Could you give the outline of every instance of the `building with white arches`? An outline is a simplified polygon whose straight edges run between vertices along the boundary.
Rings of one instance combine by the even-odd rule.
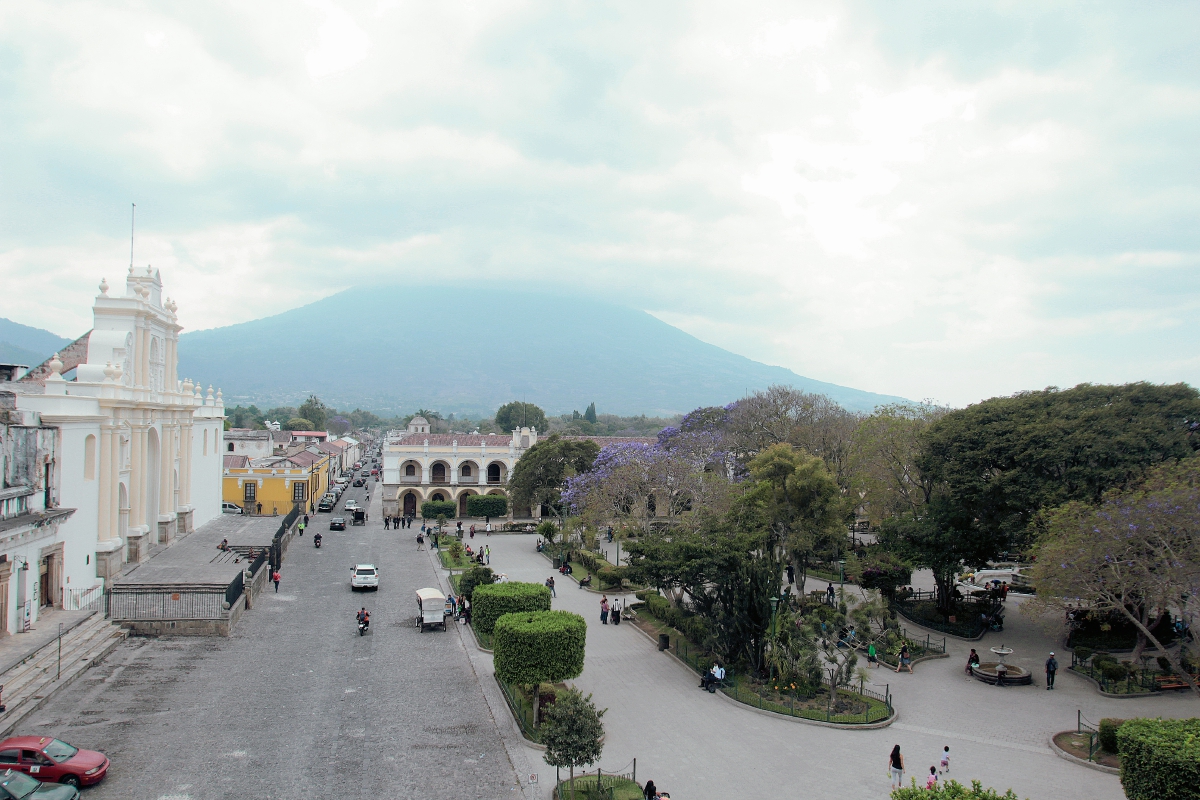
[[[520,456],[538,441],[537,429],[523,428],[514,431],[510,436],[493,434],[463,433],[439,434],[429,433],[429,421],[418,415],[409,422],[406,431],[389,433],[382,448],[383,511],[390,516],[418,516],[421,503],[430,500],[455,501],[461,516],[466,516],[467,498],[472,495],[491,494],[507,496],[508,477]],[[529,511],[518,509],[517,516],[527,516]],[[510,519],[514,510],[510,507]]]

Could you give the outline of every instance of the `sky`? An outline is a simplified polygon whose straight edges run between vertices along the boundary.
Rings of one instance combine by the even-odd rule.
[[[710,343],[823,381],[959,406],[997,395],[1079,383],[1200,381],[1200,3],[934,2],[333,2],[64,2],[0,3],[0,315],[72,338],[87,330],[97,283],[119,281],[130,261],[130,204],[138,204],[134,262],[157,267],[187,329],[209,328],[279,313],[356,285],[493,283],[596,296],[640,308]],[[444,325],[462,347],[485,321],[456,319],[452,309],[396,309],[420,324]]]

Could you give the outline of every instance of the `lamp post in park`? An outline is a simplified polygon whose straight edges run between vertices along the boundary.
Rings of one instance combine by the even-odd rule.
[[[839,598],[840,599],[844,598],[845,566],[846,561],[843,559],[839,561],[840,575]]]

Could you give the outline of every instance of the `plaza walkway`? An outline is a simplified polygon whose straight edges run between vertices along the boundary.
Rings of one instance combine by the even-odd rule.
[[[535,535],[498,535],[474,540],[492,546],[491,567],[513,579],[541,583],[553,573],[559,586],[553,607],[581,613],[589,625],[585,671],[574,684],[608,711],[604,718],[607,734],[602,767],[618,768],[637,757],[639,780],[652,779],[679,800],[730,798],[882,798],[890,791],[885,759],[893,744],[900,744],[911,775],[922,781],[945,744],[951,747],[951,776],[966,784],[973,778],[1002,791],[1009,788],[1032,800],[1121,800],[1124,796],[1117,777],[1065,761],[1051,752],[1048,742],[1052,733],[1074,727],[1077,708],[1094,721],[1106,716],[1196,716],[1200,703],[1180,694],[1125,700],[1101,697],[1085,679],[1060,671],[1055,692],[1045,691],[1041,665],[1054,645],[1045,631],[1017,612],[1018,599],[1009,598],[1005,633],[988,635],[979,644],[950,640],[949,658],[918,663],[913,676],[880,669],[874,675],[878,690],[889,683],[900,716],[892,726],[876,731],[829,729],[759,712],[697,689],[697,676],[657,647],[633,625],[605,626],[599,623],[600,594],[578,589],[571,580],[558,575],[535,549]],[[971,645],[983,652],[1001,642],[1016,650],[1011,660],[1034,671],[1035,687],[991,687],[967,677],[962,670]],[[524,747],[530,771],[541,772],[540,788],[547,798],[554,771],[543,763],[539,750]],[[490,656],[475,650],[472,660],[493,703]]]

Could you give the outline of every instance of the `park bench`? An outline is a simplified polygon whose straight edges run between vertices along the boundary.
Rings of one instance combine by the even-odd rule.
[[[1189,689],[1188,684],[1179,677],[1174,675],[1170,676],[1155,676],[1155,689],[1160,691],[1169,690]]]

